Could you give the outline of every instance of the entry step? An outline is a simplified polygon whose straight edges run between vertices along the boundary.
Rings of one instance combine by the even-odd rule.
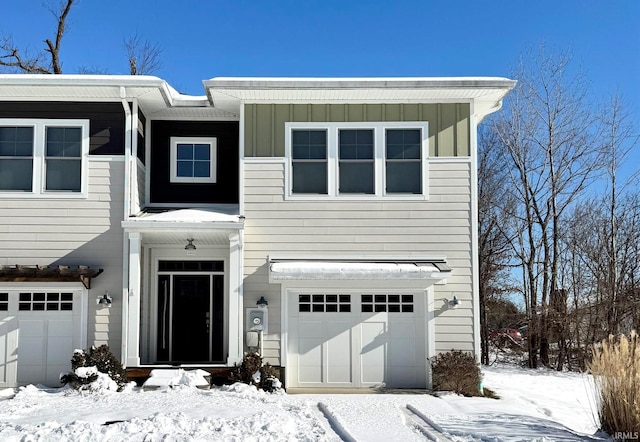
[[[154,369],[150,371],[149,378],[143,383],[143,390],[149,391],[153,390],[173,388],[179,386],[190,386],[206,390],[210,389],[211,376],[209,372],[200,369],[186,370],[179,368],[177,369]]]

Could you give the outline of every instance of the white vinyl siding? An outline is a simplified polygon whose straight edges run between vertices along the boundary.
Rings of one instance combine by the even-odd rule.
[[[471,297],[471,162],[456,160],[441,160],[428,162],[429,188],[429,201],[415,201],[384,199],[374,199],[366,201],[342,201],[335,199],[324,201],[301,201],[285,199],[285,176],[286,162],[261,161],[253,158],[245,162],[244,199],[245,230],[244,265],[245,276],[244,295],[247,300],[264,295],[269,301],[270,329],[265,341],[265,355],[272,364],[279,360],[280,319],[279,312],[280,285],[268,283],[268,272],[266,261],[267,255],[346,255],[410,257],[443,256],[453,270],[446,285],[434,285],[434,304],[428,307],[435,312],[435,352],[453,349],[473,350],[473,315]],[[438,299],[451,298],[455,294],[462,304],[456,309],[441,309],[443,303]]]
[[[119,294],[122,284],[123,235],[121,225],[124,207],[124,161],[113,161],[93,156],[88,163],[88,198],[71,200],[49,199],[0,199],[0,265],[88,265],[92,268],[103,268],[104,272],[92,280],[89,300],[88,345],[109,344],[117,355],[120,347],[121,335],[121,298]],[[98,309],[95,300],[107,291],[114,296],[114,309]]]

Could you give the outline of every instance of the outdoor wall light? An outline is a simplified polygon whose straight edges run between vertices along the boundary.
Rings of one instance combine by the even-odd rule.
[[[257,301],[256,305],[260,308],[266,308],[268,305],[268,301],[263,297],[265,296],[261,296],[259,300]]]
[[[102,307],[111,307],[112,303],[113,302],[112,297],[109,296],[108,291],[101,297],[97,298],[97,304]]]
[[[459,306],[460,302],[455,295],[454,295],[452,299],[447,301],[450,308],[456,308]]]

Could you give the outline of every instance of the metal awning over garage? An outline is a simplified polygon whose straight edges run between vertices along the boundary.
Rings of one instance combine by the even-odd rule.
[[[302,280],[434,280],[438,281],[447,278],[451,273],[451,269],[444,259],[422,260],[345,260],[283,259],[269,258],[269,275],[270,281],[276,282]]]

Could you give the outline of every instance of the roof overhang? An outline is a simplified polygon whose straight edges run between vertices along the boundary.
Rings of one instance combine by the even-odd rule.
[[[329,103],[333,102],[341,103],[446,102],[474,102],[474,110],[479,122],[487,115],[500,109],[503,97],[515,86],[516,81],[500,77],[430,77],[418,78],[230,78],[221,77],[203,81],[206,91],[214,107],[238,114],[241,102],[250,103],[268,102],[273,103]]]
[[[0,74],[0,101],[131,101],[136,98],[147,117],[160,118],[189,118],[193,119],[210,118],[236,118],[236,116],[213,107],[206,95],[192,96],[182,94],[175,90],[163,79],[151,76],[109,75],[7,74]]]
[[[438,282],[448,277],[451,273],[451,269],[444,259],[420,260],[338,260],[316,259],[281,259],[269,258],[268,265],[270,282],[303,281],[385,280],[416,280]]]
[[[229,207],[214,209],[186,209],[166,210],[159,212],[144,212],[135,217],[131,217],[120,224],[127,233],[141,233],[145,242],[157,244],[178,244],[185,243],[188,238],[193,238],[196,245],[221,245],[229,243],[229,235],[244,229],[244,217],[237,214],[237,205],[230,205]]]

